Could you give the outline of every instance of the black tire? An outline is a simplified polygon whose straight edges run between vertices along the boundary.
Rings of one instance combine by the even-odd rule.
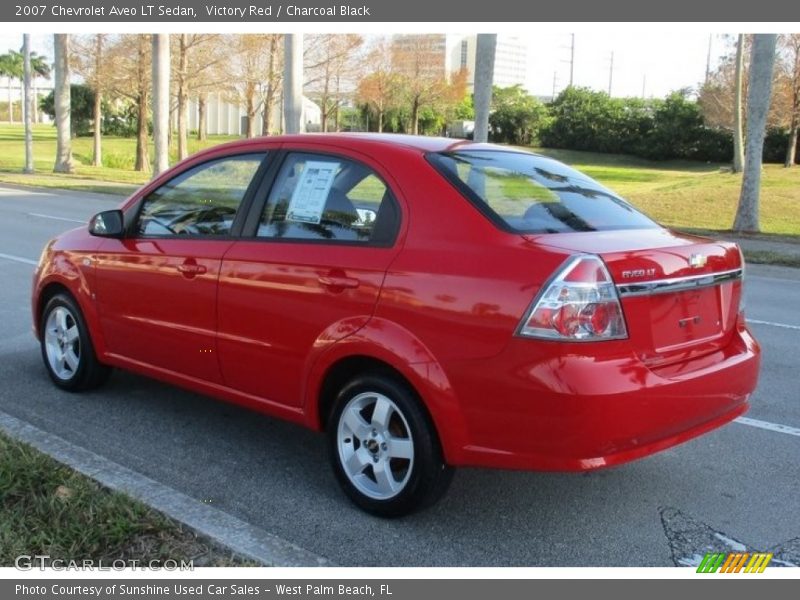
[[[40,345],[43,362],[52,381],[57,387],[70,392],[78,392],[95,388],[105,383],[111,371],[110,367],[100,363],[96,356],[89,331],[80,309],[74,299],[66,293],[59,293],[52,297],[47,303],[42,313],[40,323],[41,340]],[[60,316],[65,319],[66,327],[47,327],[51,317],[57,322]],[[70,334],[65,334],[64,330],[71,332],[74,327],[78,337],[69,340]],[[70,359],[58,360],[57,356],[65,356],[71,352]],[[59,368],[60,362],[63,368]]]
[[[452,480],[453,469],[445,463],[439,440],[432,422],[413,390],[400,379],[386,374],[364,374],[350,381],[337,394],[327,427],[330,457],[334,473],[342,489],[355,504],[365,511],[380,517],[399,517],[432,505],[443,495]],[[379,400],[382,407],[391,406],[385,412],[390,415],[384,428],[375,425],[375,413]],[[367,427],[362,436],[354,434],[345,417],[346,408],[351,419],[355,413],[363,420],[357,422],[357,428]],[[352,476],[348,474],[347,457],[353,459]],[[410,459],[396,454],[408,454],[411,447],[413,451]],[[386,472],[392,483],[386,486]]]

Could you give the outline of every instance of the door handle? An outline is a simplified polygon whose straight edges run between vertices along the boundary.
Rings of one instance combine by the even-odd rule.
[[[318,277],[318,282],[322,285],[329,288],[348,289],[355,289],[360,285],[360,281],[357,279],[344,276],[328,275]]]
[[[186,278],[192,278],[197,275],[205,274],[207,272],[207,268],[203,265],[198,264],[193,261],[190,262],[188,261],[183,263],[177,267],[178,271],[182,273]]]

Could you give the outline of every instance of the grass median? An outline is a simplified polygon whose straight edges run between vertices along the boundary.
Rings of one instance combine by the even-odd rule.
[[[23,174],[24,160],[24,131],[21,125],[11,124],[0,124],[0,182],[19,185],[127,195],[149,180],[150,174],[134,171],[136,139],[108,136],[104,137],[102,143],[103,167],[92,167],[93,137],[78,137],[71,140],[75,170],[73,174],[58,174],[52,173],[56,149],[56,131],[52,125],[42,124],[34,126],[33,137],[34,174]],[[206,140],[201,142],[192,137],[189,141],[189,152],[194,153],[202,149],[239,138],[235,136],[211,136]],[[178,161],[174,151],[170,158],[171,165]],[[149,156],[153,156],[152,142],[149,146]]]
[[[233,555],[228,551],[204,540],[174,521],[122,493],[111,491],[27,445],[0,434],[0,567],[14,566],[18,556],[46,555],[65,561],[90,559],[108,565],[118,560],[133,561],[146,565],[154,561],[192,562],[196,566],[244,566],[254,564]]]

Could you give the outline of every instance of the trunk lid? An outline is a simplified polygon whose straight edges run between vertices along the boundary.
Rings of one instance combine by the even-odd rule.
[[[630,340],[641,360],[653,368],[666,367],[717,351],[727,345],[737,326],[742,287],[742,268],[741,257],[737,244],[677,233],[661,228],[619,231],[534,235],[524,236],[537,244],[578,253],[597,254],[604,260],[617,287],[626,321]]]

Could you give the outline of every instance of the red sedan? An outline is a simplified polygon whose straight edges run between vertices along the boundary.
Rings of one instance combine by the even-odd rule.
[[[745,412],[759,373],[759,347],[745,326],[742,297],[744,263],[737,245],[667,231],[602,185],[553,159],[508,148],[452,140],[392,135],[340,135],[275,136],[219,146],[192,156],[138,191],[120,209],[99,213],[86,228],[65,233],[47,244],[35,273],[32,302],[33,320],[48,373],[58,387],[74,392],[102,384],[112,366],[129,370],[328,432],[333,469],[346,494],[363,509],[383,516],[401,515],[433,502],[445,491],[456,465],[575,471],[615,465],[657,452],[720,426]]]

